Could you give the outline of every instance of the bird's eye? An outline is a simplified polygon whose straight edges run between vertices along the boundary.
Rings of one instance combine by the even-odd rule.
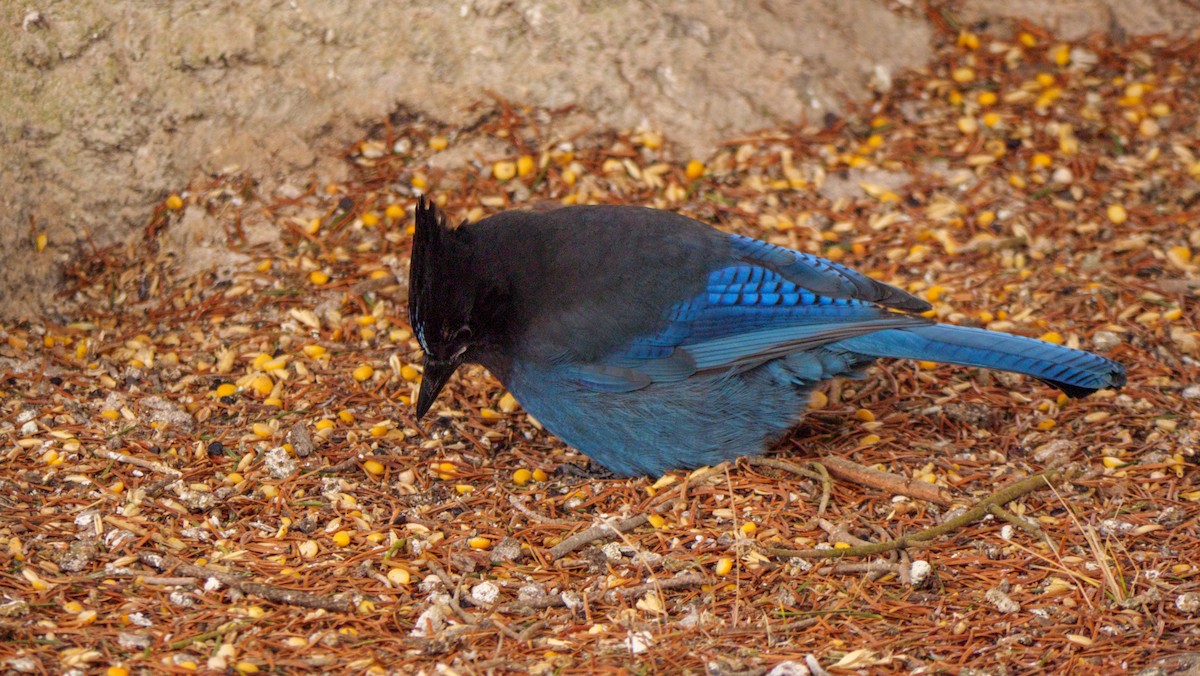
[[[469,342],[473,334],[471,329],[468,325],[463,325],[454,332],[450,339],[451,342]]]

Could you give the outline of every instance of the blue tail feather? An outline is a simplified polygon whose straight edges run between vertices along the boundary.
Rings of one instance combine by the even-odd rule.
[[[942,324],[935,324],[902,329],[887,330],[839,341],[835,347],[873,357],[907,358],[1017,372],[1040,379],[1074,397],[1085,396],[1099,389],[1120,387],[1126,383],[1125,368],[1113,361],[1098,355],[1030,338],[980,329]]]

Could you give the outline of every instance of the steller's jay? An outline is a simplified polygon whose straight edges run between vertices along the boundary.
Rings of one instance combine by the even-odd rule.
[[[1124,367],[1095,354],[1015,335],[938,323],[917,315],[931,306],[910,294],[831,261],[750,238],[725,233],[682,215],[640,207],[576,205],[543,212],[509,211],[451,230],[435,207],[422,199],[417,207],[410,276],[409,316],[426,358],[415,413],[422,418],[458,365],[480,363],[501,381],[529,413],[560,438],[618,475],[657,475],[763,452],[801,419],[812,388],[822,379],[858,374],[877,358],[907,358],[1012,371],[1036,377],[1074,397],[1125,384]]]

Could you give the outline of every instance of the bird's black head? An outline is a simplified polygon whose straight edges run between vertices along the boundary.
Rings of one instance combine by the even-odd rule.
[[[464,226],[454,229],[449,228],[437,207],[422,197],[416,206],[414,238],[410,265],[409,320],[425,354],[424,372],[417,402],[417,418],[423,417],[455,370],[464,363],[476,357],[476,351],[486,344],[496,332],[498,286],[486,264],[475,252],[470,229]]]

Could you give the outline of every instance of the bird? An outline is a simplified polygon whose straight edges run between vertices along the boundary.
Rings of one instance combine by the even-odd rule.
[[[1126,383],[1125,368],[1107,357],[1027,337],[934,321],[921,315],[932,308],[926,301],[833,261],[716,228],[678,213],[638,206],[582,205],[540,210],[510,210],[452,228],[438,208],[422,196],[416,206],[409,280],[408,318],[425,357],[415,412],[422,420],[456,369],[467,363],[483,365],[543,427],[617,476],[656,476],[765,452],[800,421],[816,384],[837,376],[862,377],[865,368],[880,358],[913,359],[1016,372],[1037,378],[1076,398]]]

